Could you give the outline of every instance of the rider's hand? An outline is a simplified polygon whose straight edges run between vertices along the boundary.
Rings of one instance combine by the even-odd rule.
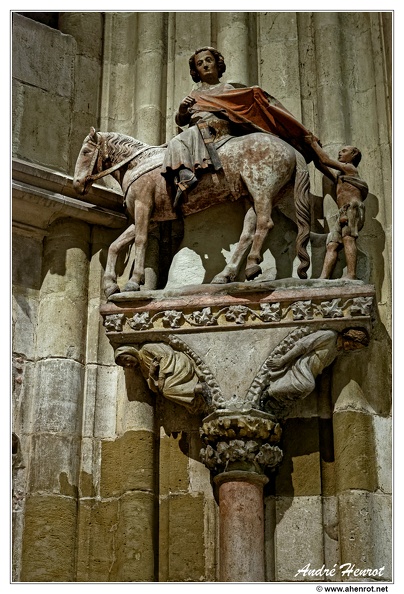
[[[189,95],[184,98],[180,104],[179,108],[179,112],[181,115],[185,115],[188,111],[189,108],[196,102],[195,98]]]

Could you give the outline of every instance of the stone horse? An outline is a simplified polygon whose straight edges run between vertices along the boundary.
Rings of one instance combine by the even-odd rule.
[[[223,169],[218,172],[205,170],[198,183],[178,208],[174,209],[169,187],[161,171],[165,147],[152,147],[128,136],[111,132],[97,132],[92,127],[89,134],[85,139],[76,163],[73,185],[77,195],[84,195],[92,183],[105,175],[111,174],[119,183],[124,194],[124,204],[133,222],[111,245],[109,249],[104,277],[104,290],[107,297],[120,291],[117,282],[116,263],[119,252],[134,240],[135,258],[133,274],[123,291],[139,290],[144,281],[145,258],[149,224],[172,220],[196,213],[221,202],[248,199],[250,206],[246,214],[240,239],[230,260],[222,272],[216,275],[211,283],[227,283],[235,280],[246,252],[250,249],[247,259],[245,273],[247,280],[251,280],[261,273],[262,247],[268,233],[274,224],[271,217],[272,208],[282,199],[284,213],[297,223],[298,231],[296,242],[297,252],[300,262],[298,272],[299,278],[307,278],[307,272],[310,262],[306,247],[310,235],[309,176],[306,162],[300,153],[276,136],[258,132],[239,137],[232,137],[217,150]]]

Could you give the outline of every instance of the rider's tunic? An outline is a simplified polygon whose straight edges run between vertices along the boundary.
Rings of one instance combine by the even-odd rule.
[[[225,115],[219,112],[201,111],[195,107],[201,94],[206,95],[206,94],[218,96],[223,93],[234,89],[233,85],[226,83],[221,83],[202,90],[194,90],[189,94],[196,99],[196,104],[188,110],[191,114],[189,127],[185,129],[179,134],[169,141],[162,168],[162,174],[165,175],[184,167],[193,171],[204,169],[208,167],[210,163],[210,158],[205,144],[196,124],[201,121],[207,122],[216,135],[221,138],[225,135],[230,135],[230,129],[229,122]]]
[[[304,136],[311,133],[299,122],[275,99],[258,87],[249,87],[235,88],[231,83],[220,83],[212,86],[203,85],[189,94],[197,100],[189,110],[191,116],[189,127],[169,141],[161,172],[165,176],[184,167],[193,171],[203,170],[209,166],[210,158],[201,134],[196,124],[201,120],[207,122],[217,141],[227,135],[239,136],[258,131],[273,134],[285,140],[304,155],[308,163],[312,160],[311,148],[304,142]]]

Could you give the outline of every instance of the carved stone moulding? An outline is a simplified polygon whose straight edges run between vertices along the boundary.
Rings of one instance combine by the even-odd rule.
[[[244,328],[262,329],[283,326],[310,325],[338,329],[359,326],[370,330],[375,291],[373,286],[365,284],[361,281],[334,281],[286,279],[281,281],[246,283],[232,283],[228,285],[202,285],[167,291],[130,292],[111,296],[106,304],[100,307],[107,335],[114,346],[124,343],[137,343],[146,340],[160,340],[165,334],[225,331],[238,330]]]

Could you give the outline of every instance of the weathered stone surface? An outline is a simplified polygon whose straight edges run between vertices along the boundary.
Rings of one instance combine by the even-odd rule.
[[[189,488],[189,476],[187,451],[189,447],[186,433],[175,437],[166,435],[162,432],[160,440],[160,484],[159,491],[162,497],[174,493],[187,492]]]
[[[94,435],[95,437],[108,438],[116,437],[116,412],[117,390],[117,382],[118,370],[116,367],[100,365],[88,365],[86,376],[86,422],[84,428],[85,436]]]
[[[41,288],[41,298],[68,294],[70,298],[81,299],[88,291],[88,269],[90,234],[90,226],[83,222],[64,218],[56,221],[48,230],[48,234],[44,245],[43,278]]]
[[[77,565],[77,580],[90,582],[111,581],[111,568],[116,558],[115,551],[115,545],[117,527],[119,515],[119,499],[112,499],[105,501],[97,501],[89,499],[84,499],[79,502],[79,520],[77,536],[78,540],[77,545],[78,554]]]
[[[251,78],[253,74],[249,57],[248,31],[250,26],[254,26],[254,15],[250,13],[240,12],[218,12],[216,17],[217,35],[217,46],[221,48],[221,52],[226,56],[226,60],[229,65],[228,71],[226,71],[226,81],[247,84],[252,83]]]
[[[340,562],[340,546],[339,521],[338,498],[335,496],[322,497],[323,519],[324,551],[324,563],[327,568],[333,568],[335,564],[338,566]],[[327,581],[340,581],[340,573],[338,570],[335,576],[328,576]]]
[[[387,494],[392,493],[392,470],[391,463],[392,441],[392,434],[391,417],[384,417],[373,415],[373,427],[375,439],[376,468],[377,474],[377,483],[378,487],[382,492]]]
[[[284,497],[291,496],[295,497],[321,495],[320,451],[319,442],[319,424],[317,418],[311,419],[287,419],[283,427],[283,434],[281,445],[284,455],[282,463],[279,467],[276,478],[276,491],[278,495]]]
[[[138,492],[131,492],[123,495],[119,501],[119,512],[115,536],[114,563],[111,568],[110,581],[129,582],[146,581],[150,582],[155,580],[155,570],[154,566],[155,556],[155,517],[156,508],[153,494]]]
[[[101,473],[100,492],[102,497],[110,497],[120,495],[127,491],[139,489],[153,492],[154,484],[154,443],[155,437],[152,432],[142,431],[131,431],[112,441],[102,441]]]
[[[106,501],[82,500],[79,508],[78,559],[77,580],[92,582],[123,582],[154,581],[155,531],[154,523],[155,503],[153,494],[137,491],[132,491],[117,499],[110,499]]]
[[[160,501],[160,514],[159,581],[168,582],[178,581],[183,582],[195,582],[206,581],[204,545],[204,499],[202,495],[195,496],[190,494],[180,494],[170,496]]]
[[[55,95],[70,98],[73,89],[71,77],[65,76],[72,71],[76,49],[76,42],[72,37],[64,35],[59,31],[50,28],[35,21],[14,13],[13,18],[13,74],[16,78],[25,82],[32,86],[40,88]],[[52,52],[47,51],[50,44],[52,45]]]
[[[338,499],[340,546],[341,552],[341,563],[355,564],[356,569],[379,569],[385,567],[380,576],[373,577],[371,581],[377,580],[384,581],[391,579],[391,503],[390,496],[358,490],[339,494]],[[342,576],[342,581],[369,581],[366,577],[348,575]]]
[[[39,357],[66,357],[80,361],[84,360],[87,316],[87,302],[89,235],[89,226],[79,221],[62,220],[55,223],[47,239],[44,252],[43,275],[38,313],[37,352]],[[51,319],[57,321],[58,332],[49,331],[49,323]]]
[[[38,292],[28,289],[22,291],[16,288],[12,297],[12,315],[13,333],[12,337],[13,345],[12,352],[23,354],[28,358],[33,359],[35,355],[35,344],[38,306]]]
[[[44,297],[41,301],[38,310],[38,327],[37,331],[38,341],[38,346],[37,350],[40,357],[47,357],[53,356],[70,358],[82,362],[84,358],[83,345],[86,335],[86,299],[71,299],[67,295],[59,294],[48,298]],[[49,320],[55,320],[57,323],[57,332],[50,331],[49,324]]]
[[[22,99],[25,107],[22,115],[18,138],[18,146],[16,141],[16,149],[15,156],[27,158],[31,161],[67,171],[69,160],[69,140],[68,129],[64,123],[70,119],[71,99],[53,94],[51,102],[47,97],[47,92],[39,88],[25,85]],[[44,128],[43,124],[45,120],[52,121],[53,126]]]
[[[69,582],[75,579],[74,571],[76,536],[77,504],[75,499],[70,497],[50,495],[36,495],[27,498],[25,512],[25,523],[23,541],[21,581],[44,582]]]
[[[129,394],[124,390],[118,392],[117,415],[117,432],[121,434],[131,430],[135,431],[142,430],[153,432],[155,431],[154,414],[154,402],[149,392],[146,392],[143,381],[143,377],[141,378],[135,376],[135,379],[130,378],[130,387],[128,389]],[[130,394],[131,399],[127,398]]]
[[[13,234],[12,241],[12,258],[13,262],[12,273],[12,284],[34,291],[40,290],[41,280],[42,251],[43,247],[41,237],[30,237],[20,232],[16,229]]]
[[[55,358],[39,361],[36,366],[36,376],[35,380],[36,394],[33,410],[32,427],[34,431],[45,431],[77,434],[81,425],[81,407],[83,395],[84,371],[82,364],[72,360]]]
[[[100,62],[102,55],[102,48],[100,39],[102,35],[103,27],[103,17],[102,13],[94,12],[85,13],[81,12],[59,12],[58,25],[61,31],[74,39],[79,49],[80,56],[84,54],[93,58],[97,58]]]
[[[33,493],[50,492],[71,497],[77,497],[77,478],[79,461],[80,445],[80,440],[76,437],[56,435],[52,434],[41,433],[31,436],[31,449],[30,453],[31,461],[29,479],[29,492]]]
[[[300,95],[299,62],[297,38],[298,34],[296,13],[292,12],[277,13],[268,12],[257,15],[261,32],[261,57],[259,65],[259,70],[262,87],[275,96],[300,120],[301,116],[300,102],[296,100]]]
[[[376,465],[372,416],[358,412],[339,412],[334,414],[333,422],[334,432],[336,487],[339,493],[349,489],[359,489],[374,492],[377,486]]]
[[[312,581],[312,578],[305,577],[300,574],[295,576],[299,569],[310,563],[314,567],[321,567],[324,561],[322,513],[321,496],[303,496],[299,497],[281,497],[276,500],[276,514],[275,543],[276,556],[275,577],[276,581]]]
[[[184,340],[205,360],[221,388],[225,399],[230,399],[233,395],[244,396],[263,362],[268,354],[289,331],[283,328],[274,330],[269,337],[266,333],[262,335],[249,329],[229,333],[223,332],[208,333],[184,336]],[[243,352],[243,365],[240,365],[240,352]],[[249,348],[253,341],[254,349]]]

